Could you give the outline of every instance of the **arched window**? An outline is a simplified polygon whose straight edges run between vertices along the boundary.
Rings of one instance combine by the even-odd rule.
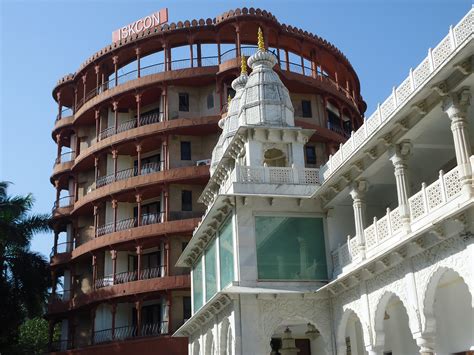
[[[287,165],[287,161],[285,153],[279,149],[273,148],[266,150],[264,154],[264,164],[265,166],[274,167],[286,167]]]

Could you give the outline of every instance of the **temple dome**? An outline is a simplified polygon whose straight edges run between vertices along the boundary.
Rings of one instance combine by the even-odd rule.
[[[239,109],[239,125],[280,126],[294,126],[294,109],[288,91],[273,68],[277,61],[277,59],[274,54],[259,46],[258,51],[249,58],[248,63],[252,70],[244,89],[241,95]]]

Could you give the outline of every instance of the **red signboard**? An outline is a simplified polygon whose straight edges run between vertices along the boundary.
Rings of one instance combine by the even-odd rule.
[[[112,33],[112,42],[117,42],[126,39],[135,34],[137,34],[149,29],[152,29],[167,22],[168,22],[168,9],[164,8],[150,15],[140,19],[126,26],[124,26],[117,30]]]

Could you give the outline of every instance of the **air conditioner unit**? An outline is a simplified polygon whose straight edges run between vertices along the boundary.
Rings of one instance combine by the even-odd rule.
[[[211,159],[204,159],[202,160],[198,160],[196,163],[197,166],[200,166],[211,165]]]

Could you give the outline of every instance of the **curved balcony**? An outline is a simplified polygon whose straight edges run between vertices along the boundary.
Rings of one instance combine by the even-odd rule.
[[[118,228],[114,230],[113,226],[106,225],[99,227],[103,234],[85,242],[70,251],[66,251],[54,254],[51,259],[51,267],[55,267],[69,262],[93,251],[108,248],[112,245],[126,243],[134,243],[139,240],[143,241],[150,240],[159,236],[167,235],[169,236],[183,234],[191,234],[193,230],[197,227],[201,219],[203,212],[179,212],[170,212],[168,221],[162,221],[158,218],[151,217],[147,220],[143,220],[146,224],[129,220],[117,221]],[[150,223],[153,218],[157,223]]]
[[[91,292],[73,296],[72,299],[65,299],[60,302],[56,302],[48,304],[48,313],[53,314],[62,313],[95,303],[98,303],[120,298],[164,290],[171,289],[190,289],[190,275],[177,275],[175,276],[165,276],[127,282],[112,285],[96,289],[91,290]]]
[[[119,125],[115,129],[115,126],[108,127],[99,133],[99,141],[112,136],[119,133],[141,126],[145,126],[151,124],[161,122],[163,121],[163,112],[158,113],[144,116],[141,116],[139,121],[135,120],[137,119],[130,120]]]
[[[159,323],[153,323],[143,324],[139,327],[136,325],[132,325],[113,328],[96,331],[94,333],[93,340],[94,344],[98,344],[120,340],[126,340],[138,337],[143,337],[156,336],[168,333],[168,321],[163,321]]]
[[[74,195],[70,195],[61,198],[55,202],[52,209],[52,213],[53,217],[63,216],[64,215],[68,215],[72,212],[74,205],[75,196]]]
[[[181,118],[165,121],[154,122],[150,119],[149,123],[138,126],[131,124],[128,125],[128,129],[124,129],[122,132],[112,133],[107,133],[107,137],[100,140],[89,147],[81,151],[75,159],[73,169],[75,169],[86,160],[91,158],[95,154],[97,154],[113,145],[117,147],[132,140],[139,140],[162,133],[172,131],[178,134],[191,134],[195,131],[195,127],[198,126],[202,129],[208,125],[209,131],[217,132],[218,129],[217,124],[220,117],[219,115],[194,118]]]
[[[63,153],[57,158],[56,157],[53,167],[53,172],[51,178],[52,182],[56,176],[60,174],[62,174],[71,170],[74,164],[75,152],[76,151],[71,151]]]
[[[165,265],[157,267],[148,268],[132,271],[117,273],[115,275],[111,274],[103,277],[96,280],[94,285],[96,289],[130,282],[140,280],[144,280],[156,278],[164,276],[166,272],[165,270],[166,266]]]

